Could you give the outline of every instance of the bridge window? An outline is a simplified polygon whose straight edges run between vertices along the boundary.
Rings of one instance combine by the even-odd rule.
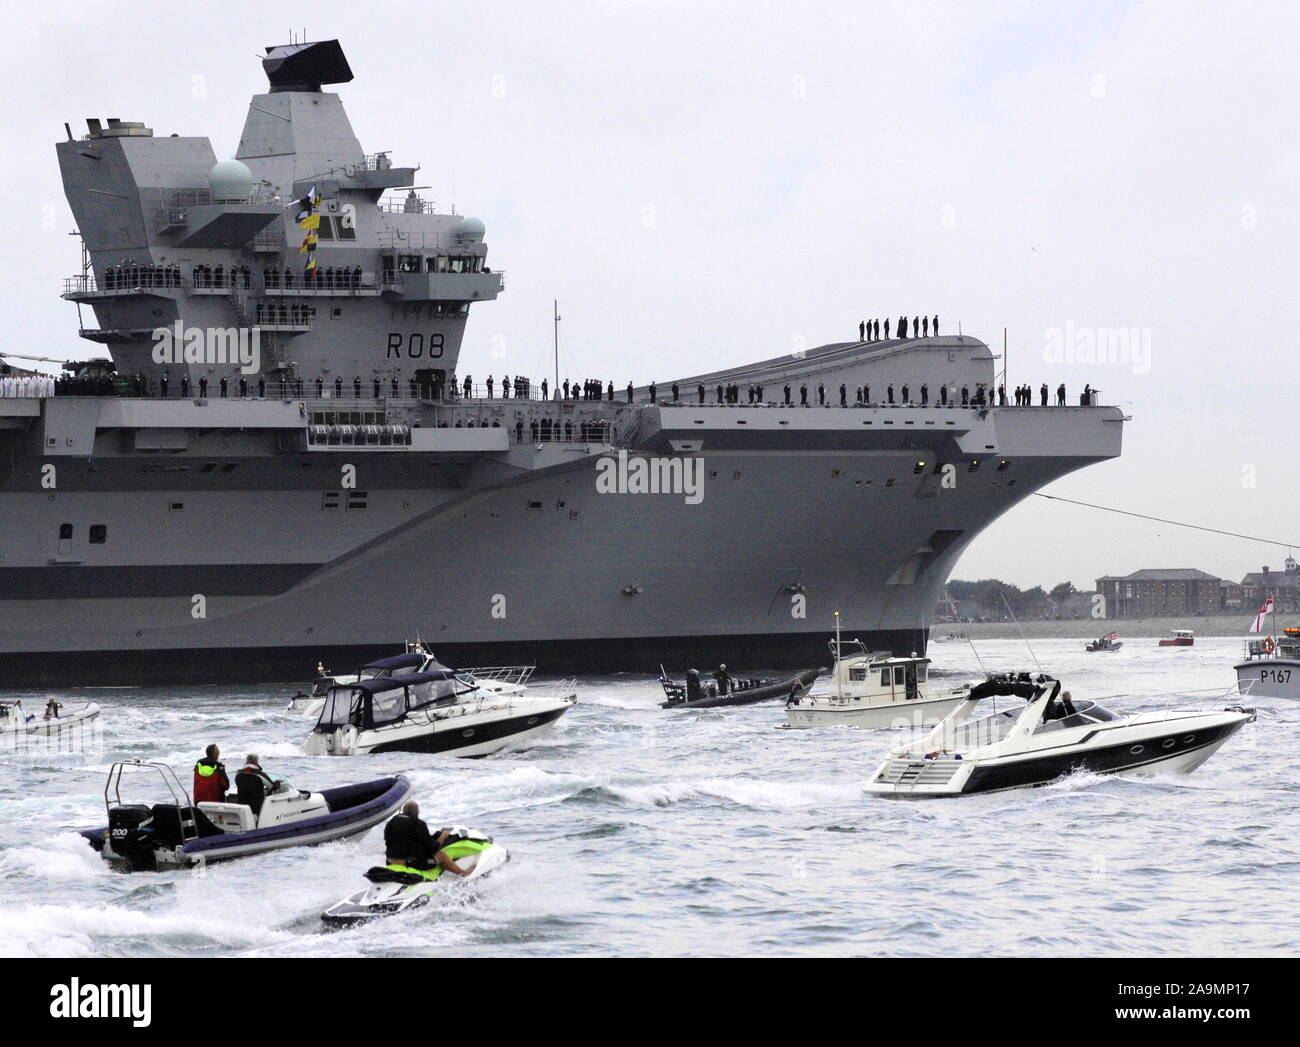
[[[418,273],[421,269],[421,257],[418,255],[398,255],[397,268],[400,273]]]
[[[105,524],[95,524],[90,526],[89,531],[89,540],[90,544],[103,544],[106,542],[107,528]]]

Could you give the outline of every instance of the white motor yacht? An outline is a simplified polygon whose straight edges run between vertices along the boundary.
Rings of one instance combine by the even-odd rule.
[[[499,667],[464,671],[432,666],[421,672],[395,672],[329,688],[317,723],[303,746],[306,754],[346,756],[388,752],[446,753],[457,756],[484,756],[544,731],[577,702],[573,681],[564,681],[544,693],[529,693],[527,685],[533,666]]]
[[[1073,701],[1058,681],[1044,673],[999,673],[967,686],[963,702],[923,738],[898,747],[880,765],[865,788],[868,793],[896,797],[948,796],[1047,784],[1077,770],[1105,773],[1190,772],[1211,756],[1232,735],[1255,717],[1254,709],[1235,707],[1214,711],[1183,710],[1151,711],[1122,716],[1091,701]],[[976,717],[987,709],[986,701],[992,702],[992,712]]]
[[[928,677],[930,659],[925,657],[894,657],[886,652],[870,652],[860,640],[830,641],[834,661],[828,684],[811,693],[788,702],[786,706],[787,728],[842,726],[862,728],[917,727],[940,720],[963,700],[964,691],[932,693]]]

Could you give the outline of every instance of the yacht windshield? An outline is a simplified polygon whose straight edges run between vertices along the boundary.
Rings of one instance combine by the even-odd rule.
[[[348,686],[337,686],[329,689],[325,697],[325,703],[318,722],[318,728],[330,729],[353,723],[353,711],[360,694],[356,689]]]
[[[1042,722],[1034,733],[1077,727],[1119,719],[1119,717],[1092,701],[1066,702],[1059,699],[1049,704],[1044,713]]]

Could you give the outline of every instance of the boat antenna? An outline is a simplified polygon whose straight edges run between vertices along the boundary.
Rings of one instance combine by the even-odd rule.
[[[1042,668],[1033,650],[1026,637],[1022,627],[1011,608],[1006,598],[1005,592],[1000,590],[1000,595],[1005,606],[1013,621],[1016,625],[1021,637],[1033,659],[1038,670],[1041,674]]]
[[[982,672],[987,674],[987,671],[980,657],[972,639],[968,633],[966,637],[976,658]]]
[[[842,655],[840,637],[841,613],[837,610],[834,611],[836,644],[835,652],[834,667],[836,678],[837,700],[842,701],[842,669],[839,663]]]

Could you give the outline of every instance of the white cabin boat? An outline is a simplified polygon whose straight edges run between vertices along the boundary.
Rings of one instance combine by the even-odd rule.
[[[938,722],[962,700],[961,693],[931,693],[928,677],[930,658],[917,656],[895,657],[887,652],[869,652],[861,640],[831,641],[830,646],[834,662],[827,684],[811,693],[786,704],[787,728],[843,726],[862,728],[915,727]]]
[[[482,668],[471,672],[451,669],[432,661],[422,672],[394,671],[329,688],[317,724],[304,743],[305,754],[347,756],[389,752],[439,753],[465,757],[487,755],[544,731],[576,703],[575,681],[564,681],[543,693],[529,693],[527,685],[533,666]],[[380,661],[399,662],[402,656]]]

